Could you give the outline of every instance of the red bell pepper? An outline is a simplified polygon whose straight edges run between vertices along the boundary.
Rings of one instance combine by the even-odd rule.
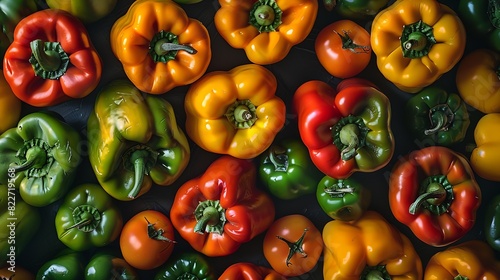
[[[375,171],[385,166],[391,160],[394,150],[394,140],[390,125],[391,108],[389,99],[371,83],[365,80],[357,78],[350,78],[339,83],[336,89],[321,81],[309,81],[301,85],[296,91],[293,97],[293,103],[298,119],[298,129],[302,140],[308,148],[312,161],[324,174],[337,179],[345,179],[356,171],[367,172]]]
[[[439,146],[430,146],[410,153],[395,164],[389,180],[389,201],[391,210],[397,220],[406,225],[411,229],[417,238],[430,245],[437,247],[448,245],[462,238],[474,225],[477,211],[481,201],[481,191],[469,163],[465,157],[445,147]]]
[[[90,94],[97,86],[101,78],[102,66],[101,59],[92,44],[84,25],[74,16],[62,10],[46,9],[29,15],[19,22],[14,32],[14,40],[6,51],[3,64],[4,74],[6,79],[15,95],[27,104],[37,107],[44,107],[58,104],[73,98],[82,98]]]
[[[224,155],[213,162],[202,175],[186,182],[177,190],[170,212],[170,217],[173,225],[181,236],[185,240],[196,250],[208,256],[226,256],[236,251],[241,244],[249,241],[270,227],[275,218],[275,207],[270,196],[256,187],[256,168],[251,160],[239,159],[228,155]]]
[[[232,280],[236,279],[243,280],[286,280],[286,277],[280,274],[274,270],[270,268],[262,266],[259,266],[255,264],[246,262],[238,262],[228,267],[220,276],[217,280]]]

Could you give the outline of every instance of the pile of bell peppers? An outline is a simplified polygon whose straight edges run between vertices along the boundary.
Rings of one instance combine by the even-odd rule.
[[[500,279],[500,195],[488,197],[492,182],[500,182],[499,158],[500,100],[500,4],[498,0],[461,0],[449,7],[437,0],[362,0],[344,1],[286,0],[219,1],[185,0],[138,0],[127,3],[115,0],[0,0],[0,47],[3,69],[0,81],[0,200],[2,225],[11,232],[0,235],[0,276],[11,279],[13,271],[4,267],[14,253],[24,258],[48,228],[64,249],[56,254],[48,252],[25,272],[23,263],[16,265],[16,279],[136,279],[145,272],[147,279],[282,279],[320,274],[326,279],[360,278],[457,279]],[[363,23],[369,33],[377,74],[366,70],[350,78],[317,75],[311,80],[304,69],[291,86],[282,70],[308,49],[331,11],[338,17]],[[154,249],[142,248],[126,251],[122,246],[141,246],[130,237],[126,244],[117,237],[137,234],[137,227],[123,228],[127,221],[143,223],[142,234],[154,239]],[[301,207],[309,224],[292,239],[286,238],[288,226],[303,227],[292,211]],[[212,60],[219,48],[238,52],[244,60]],[[78,128],[65,109],[75,105],[91,109],[80,116]],[[164,217],[163,227],[148,215],[153,210]],[[418,253],[429,248],[437,252],[424,261]],[[471,37],[482,41],[479,47],[467,48]],[[443,76],[453,76],[454,85],[440,83]],[[144,260],[155,262],[154,268],[137,264]],[[100,42],[102,33],[109,43],[104,50]],[[248,251],[261,257],[258,261],[244,253]],[[284,226],[279,217],[293,217]],[[108,68],[112,59],[118,67]],[[110,27],[99,31],[100,24]]]

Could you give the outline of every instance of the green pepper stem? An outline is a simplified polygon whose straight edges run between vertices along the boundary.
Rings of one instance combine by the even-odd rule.
[[[256,21],[259,25],[269,25],[273,23],[275,18],[275,16],[274,9],[268,5],[262,5],[255,9],[254,14]]]
[[[341,188],[335,189],[329,188],[325,188],[325,193],[332,195],[342,195],[349,194],[354,192],[354,188]]]
[[[366,277],[363,279],[368,280],[383,280],[385,279],[384,276],[383,272],[382,272],[378,270],[371,270],[371,271],[367,273]]]
[[[468,277],[460,275],[458,275],[454,277],[454,280],[468,280]]]
[[[203,234],[208,223],[209,224],[214,224],[218,222],[219,218],[219,214],[218,210],[214,207],[207,207],[205,208],[204,208],[202,217],[198,220],[194,228],[194,232]]]
[[[197,50],[190,46],[180,44],[172,43],[165,39],[161,39],[156,42],[154,48],[156,54],[161,56],[166,54],[169,52],[174,51],[178,51],[180,50],[188,52],[190,54],[196,54]]]
[[[435,123],[433,128],[427,129],[424,132],[425,135],[429,135],[434,134],[441,130],[446,130],[447,128],[447,124],[449,123],[448,116],[445,112],[441,111],[436,111],[431,114],[433,115],[429,117],[433,120],[432,116],[433,117],[436,117],[437,121]]]
[[[142,186],[143,181],[145,173],[147,173],[146,163],[147,161],[147,157],[149,156],[149,152],[145,150],[137,150],[132,153],[130,160],[133,164],[134,168],[134,185],[128,195],[129,198],[134,199],[138,194]]]
[[[239,105],[235,108],[234,112],[235,120],[238,122],[245,122],[250,120],[253,118],[253,114],[252,113],[246,105]]]
[[[436,42],[433,32],[433,27],[425,23],[421,20],[403,27],[403,31],[401,35],[400,40],[402,50],[404,58],[419,58],[423,57],[427,55],[432,47]]]
[[[228,120],[233,126],[234,128],[239,129],[246,129],[252,127],[257,120],[256,110],[258,109],[255,106],[251,101],[247,99],[248,100],[237,100],[227,108],[225,115]]]
[[[273,146],[269,149],[269,153],[268,157],[271,163],[274,165],[275,171],[279,171],[286,172],[288,169],[289,160],[288,155],[286,152],[286,150],[281,147],[277,146]]]
[[[409,210],[410,214],[414,215],[423,203],[426,202],[433,205],[439,205],[445,200],[446,196],[446,191],[444,187],[440,183],[432,182],[428,186],[424,193],[418,196],[414,202],[410,205]]]
[[[152,239],[160,241],[173,243],[177,243],[177,242],[168,238],[164,236],[163,237],[164,230],[161,228],[157,230],[155,227],[155,224],[151,223],[146,217],[144,217],[147,223],[147,227],[148,237]]]
[[[301,254],[303,258],[307,257],[307,253],[304,251],[303,246],[304,241],[306,233],[309,229],[305,228],[301,236],[297,241],[293,242],[289,241],[283,237],[281,236],[276,236],[278,239],[283,241],[288,245],[289,249],[289,253],[286,260],[286,264],[288,267],[291,263],[290,261],[293,256],[297,253]]]
[[[254,3],[252,8],[249,13],[249,23],[253,26],[258,29],[259,32],[271,32],[276,30],[282,22],[282,11],[279,7],[275,0],[259,0]]]
[[[20,165],[15,166],[11,166],[14,170],[14,172],[21,172],[29,169],[34,167],[35,168],[39,168],[45,165],[47,159],[47,155],[46,151],[42,148],[37,146],[34,146],[29,148],[26,152],[25,156],[27,160],[22,164]]]
[[[342,35],[341,34],[334,30],[334,34],[335,33],[341,38],[342,44],[342,48],[350,51],[354,53],[367,53],[371,50],[370,46],[359,45],[355,43],[354,42],[349,35],[349,32],[344,30]]]
[[[341,157],[343,160],[347,160],[353,157],[356,153],[356,149],[358,148],[359,144],[359,140],[358,136],[360,132],[358,126],[354,124],[348,124],[344,126],[343,126],[339,133],[340,141],[346,146],[341,152]]]
[[[424,49],[427,45],[427,38],[424,33],[418,32],[414,32],[409,35],[407,40],[403,43],[405,50],[411,50],[420,51]]]
[[[51,71],[56,71],[61,65],[61,58],[58,52],[54,50],[45,50],[45,44],[41,39],[37,39],[30,42],[30,46],[32,51],[32,54],[43,70],[50,72]]]

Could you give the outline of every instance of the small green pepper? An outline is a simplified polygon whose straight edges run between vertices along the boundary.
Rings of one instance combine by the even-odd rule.
[[[470,34],[485,42],[495,51],[500,51],[500,0],[460,0],[457,11],[466,28],[470,31]]]
[[[466,105],[458,94],[450,93],[438,87],[428,87],[418,93],[407,101],[404,115],[406,123],[414,137],[423,142],[429,141],[429,145],[449,146],[463,140],[465,136],[470,123],[469,116]]]
[[[281,199],[294,199],[307,194],[315,194],[317,186],[323,175],[311,161],[307,147],[299,140],[293,139],[285,139],[279,144],[273,144],[262,157],[259,170],[259,174],[262,181],[273,195]]]
[[[39,207],[45,206],[63,197],[71,187],[77,168],[81,162],[80,151],[81,140],[79,133],[55,113],[38,111],[27,115],[20,120],[17,126],[6,131],[0,136],[0,184],[14,183],[18,188],[22,199],[28,204]],[[10,178],[11,174],[15,174],[14,178]]]
[[[88,263],[85,269],[85,280],[97,280],[108,279],[129,280],[138,279],[138,276],[135,270],[122,258],[120,258],[113,254],[109,252],[103,252],[105,251],[94,254]]]
[[[55,224],[58,237],[60,241],[70,248],[76,251],[81,251],[96,247],[102,247],[114,241],[119,235],[123,226],[123,221],[121,213],[115,204],[113,199],[97,184],[82,184],[75,187],[66,195],[55,216]]]
[[[186,252],[179,255],[174,258],[169,259],[166,264],[160,267],[153,280],[187,279],[194,280],[214,280],[218,278],[216,278],[212,268],[208,262],[203,255],[196,253],[190,252]]]
[[[45,262],[39,269],[37,273],[36,280],[84,280],[84,258],[82,254],[68,249],[64,249],[58,254],[53,258]]]
[[[328,216],[335,220],[352,221],[359,219],[365,212],[370,204],[371,196],[370,191],[357,181],[351,177],[346,179],[336,179],[325,175],[318,185],[316,194],[319,205]]]
[[[388,0],[323,0],[323,3],[326,9],[329,11],[335,10],[339,15],[345,18],[352,19],[363,19],[372,18],[381,10],[388,4]]]
[[[484,219],[484,226],[485,238],[488,244],[496,251],[500,251],[500,195],[497,195],[489,202]]]

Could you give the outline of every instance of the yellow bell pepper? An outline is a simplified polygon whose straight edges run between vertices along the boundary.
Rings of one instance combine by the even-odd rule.
[[[411,93],[415,93],[434,82],[441,76],[453,68],[461,58],[464,52],[466,41],[466,31],[460,19],[452,9],[436,0],[398,0],[391,5],[377,14],[372,23],[371,34],[371,47],[377,58],[377,66],[383,76],[402,90]]]
[[[500,262],[495,260],[495,256],[491,247],[485,242],[478,240],[471,240],[438,252],[431,257],[425,269],[424,280],[442,280],[469,279],[496,280],[500,279]]]
[[[286,57],[293,46],[302,42],[309,34],[316,20],[318,9],[318,0],[219,0],[220,6],[215,15],[215,25],[217,30],[227,43],[234,48],[243,49],[251,62],[262,65],[275,63],[280,61]]]
[[[326,280],[335,279],[422,279],[423,271],[422,262],[413,245],[407,237],[390,224],[378,213],[374,211],[367,211],[361,218],[353,222],[349,222],[338,220],[333,220],[327,223],[323,229],[324,253],[323,275]]]
[[[153,94],[162,94],[176,87],[190,84],[198,79],[205,73],[211,60],[211,49],[209,33],[205,26],[200,21],[188,17],[185,11],[173,1],[157,0],[137,0],[130,7],[125,15],[116,20],[112,27],[110,34],[110,45],[114,54],[122,64],[125,72],[131,82],[141,91]]]
[[[476,146],[473,150],[470,156],[470,163],[472,168],[477,175],[485,179],[493,181],[500,182],[500,172],[498,172],[498,167],[500,164],[500,136],[498,132],[500,129],[500,113],[492,113],[485,115],[478,121],[474,130],[474,139]]]
[[[186,125],[186,133],[196,144],[207,151],[214,153],[231,155],[237,158],[248,159],[253,158],[265,151],[272,143],[276,135],[284,125],[286,117],[286,107],[282,99],[275,95],[277,87],[277,81],[273,73],[264,67],[256,64],[244,64],[236,67],[229,71],[216,71],[208,73],[191,85],[185,97]]]
[[[500,66],[500,54],[494,51],[487,49],[477,49],[466,55],[461,60],[457,69],[456,78],[456,85],[459,93],[465,102],[474,108],[486,114],[493,113],[500,113],[500,82],[499,84],[500,73],[498,70]]]
[[[7,130],[16,126],[19,120],[21,115],[22,103],[20,99],[14,94],[6,80],[4,76],[2,71],[0,71],[0,112],[2,112],[2,119],[0,122],[0,135]]]

